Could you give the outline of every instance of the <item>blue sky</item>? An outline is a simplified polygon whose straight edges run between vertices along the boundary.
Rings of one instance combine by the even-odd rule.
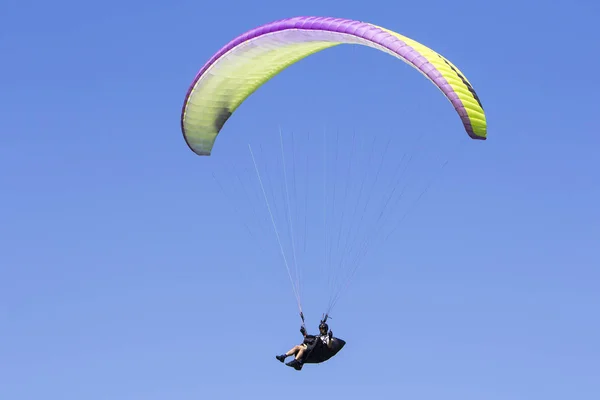
[[[0,338],[0,398],[14,400],[304,398],[309,395],[342,398],[479,399],[597,399],[600,395],[599,297],[600,189],[597,82],[598,2],[480,1],[378,2],[307,1],[299,2],[159,2],[155,1],[51,2],[5,0],[0,25],[1,72],[0,109]],[[298,373],[273,359],[300,339],[297,308],[271,227],[249,219],[260,240],[249,237],[231,202],[247,217],[252,210],[239,191],[224,200],[212,173],[232,191],[233,169],[251,166],[246,144],[272,146],[260,162],[276,161],[280,125],[288,140],[334,133],[412,139],[419,133],[439,132],[444,141],[434,142],[450,161],[441,174],[433,156],[429,168],[413,174],[415,181],[428,182],[428,173],[439,178],[388,241],[374,246],[332,314],[331,329],[349,344],[336,358]],[[389,56],[367,49],[333,49],[290,68],[251,96],[228,123],[211,158],[198,158],[185,145],[179,129],[179,112],[188,86],[201,65],[227,41],[259,24],[294,15],[324,15],[358,19],[384,26],[428,45],[453,61],[475,86],[488,115],[489,141],[468,141],[457,116],[438,90],[412,69]],[[313,331],[323,310],[319,248],[323,242],[319,207],[315,200],[307,241],[303,297],[309,330]],[[306,173],[316,199],[323,183],[317,167]],[[302,153],[302,143],[294,154],[320,157],[324,148]]]

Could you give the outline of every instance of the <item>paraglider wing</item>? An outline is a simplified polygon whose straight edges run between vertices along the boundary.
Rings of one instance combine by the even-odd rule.
[[[477,95],[468,80],[452,63],[426,46],[390,30],[365,22],[329,17],[294,17],[273,22],[253,29],[234,39],[214,55],[199,71],[189,89],[184,102],[181,118],[182,132],[189,147],[198,155],[210,155],[217,135],[238,106],[263,84],[289,66],[314,53],[342,44],[356,44],[368,46],[388,53],[414,67],[436,85],[451,103],[459,115],[467,133],[472,139],[486,139],[487,131],[485,114]]]

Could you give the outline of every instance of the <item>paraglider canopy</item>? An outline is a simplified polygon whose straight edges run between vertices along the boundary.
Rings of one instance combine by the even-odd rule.
[[[216,138],[223,126],[243,101],[267,81],[291,65],[312,54],[342,44],[357,44],[371,47],[389,54],[409,64],[436,85],[451,103],[458,114],[468,135],[474,139],[486,139],[486,118],[477,94],[462,72],[442,55],[415,41],[388,29],[364,22],[330,17],[295,17],[272,22],[244,33],[231,41],[210,58],[197,74],[185,98],[181,116],[181,126],[186,143],[197,155],[210,155]]]

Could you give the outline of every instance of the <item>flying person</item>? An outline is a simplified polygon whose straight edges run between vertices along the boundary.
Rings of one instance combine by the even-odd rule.
[[[334,344],[332,332],[324,321],[319,324],[319,335],[308,335],[304,326],[299,329],[304,338],[303,343],[295,346],[286,353],[281,355],[276,356],[276,359],[283,363],[288,356],[295,356],[295,359],[285,364],[298,370],[301,370],[307,358],[314,352],[328,352],[334,350],[333,344]]]

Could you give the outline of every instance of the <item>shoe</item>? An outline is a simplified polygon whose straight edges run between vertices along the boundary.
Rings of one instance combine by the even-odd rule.
[[[276,356],[276,359],[283,363],[285,361],[286,355],[280,355]]]
[[[295,359],[290,362],[286,363],[286,365],[292,367],[298,371],[302,369],[303,364],[296,359]]]

